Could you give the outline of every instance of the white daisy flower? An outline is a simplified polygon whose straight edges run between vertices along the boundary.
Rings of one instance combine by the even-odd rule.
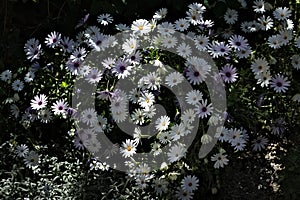
[[[20,113],[20,111],[18,107],[14,104],[10,105],[10,110],[12,115],[16,118],[18,118]]]
[[[254,59],[254,61],[252,61],[251,65],[251,69],[254,74],[258,74],[263,72],[269,70],[270,67],[268,61],[264,58],[256,58],[258,59]]]
[[[206,79],[207,75],[211,70],[211,67],[204,59],[196,57],[192,57],[186,60],[188,61],[185,63],[187,67],[187,70],[186,75],[189,82],[195,85],[202,83]]]
[[[97,19],[98,23],[100,23],[100,24],[105,26],[113,22],[113,18],[112,17],[110,14],[102,14],[100,15],[99,15]]]
[[[157,26],[158,32],[162,34],[164,36],[168,35],[172,35],[175,31],[174,25],[172,23],[166,22],[164,22],[162,23]]]
[[[176,195],[178,199],[179,200],[189,200],[193,199],[194,192],[193,194],[193,192],[189,192],[182,189],[183,188],[178,188],[177,192],[176,190]]]
[[[46,123],[50,122],[52,119],[52,114],[49,109],[41,109],[43,110],[39,110],[38,115],[38,120],[39,118],[41,122]]]
[[[279,33],[280,38],[282,45],[287,45],[293,38],[293,31],[291,30],[280,30]]]
[[[167,13],[168,12],[166,8],[162,8],[160,9],[156,12],[155,13],[153,17],[153,19],[158,20],[160,20],[166,17]]]
[[[91,84],[94,84],[99,82],[102,78],[102,72],[100,71],[96,68],[91,68],[93,69],[90,69],[88,74],[87,75],[85,79],[86,80]]]
[[[224,16],[224,19],[227,24],[235,24],[238,19],[238,12],[236,10],[228,8]]]
[[[185,191],[192,192],[196,190],[197,190],[197,189],[199,185],[199,179],[195,176],[187,175],[189,176],[185,176],[183,180],[181,182],[181,188]]]
[[[291,10],[288,9],[290,8],[284,7],[280,7],[276,9],[273,13],[274,17],[279,20],[284,20],[288,19],[291,15]]]
[[[289,59],[291,59],[291,63],[294,68],[298,70],[300,69],[300,55],[296,54],[294,55]]]
[[[28,60],[32,61],[40,58],[40,55],[42,51],[41,48],[41,44],[39,44],[39,41],[34,38],[30,39],[29,39],[26,43],[24,47],[24,50],[26,54]]]
[[[202,34],[203,35],[197,35],[194,39],[195,44],[197,49],[201,51],[205,51],[206,50],[209,43],[209,38],[206,36]]]
[[[6,70],[2,72],[0,76],[0,79],[3,81],[7,82],[11,79],[12,75],[12,72],[10,70]]]
[[[174,145],[170,148],[168,154],[167,152],[168,158],[168,160],[172,163],[178,161],[182,158],[185,157],[187,150],[182,144],[178,143],[179,144]]]
[[[160,75],[159,77],[158,73],[154,72],[151,72],[149,73],[141,79],[143,79],[144,86],[145,84],[147,88],[147,89],[154,90],[158,90],[160,88],[161,80]]]
[[[255,79],[257,79],[257,84],[258,84],[262,87],[266,87],[268,86],[270,81],[271,81],[271,77],[272,78],[269,70],[265,71],[264,71],[255,75]]]
[[[136,124],[141,125],[145,122],[145,117],[144,112],[140,109],[135,109],[131,115],[131,117],[132,121]]]
[[[175,141],[179,140],[182,136],[186,135],[186,130],[184,125],[182,124],[175,124],[175,125],[171,127],[171,129],[169,133],[172,140]]]
[[[183,75],[178,72],[172,72],[172,73],[168,75],[165,79],[166,84],[171,87],[175,86],[181,83],[183,80],[184,79]]]
[[[259,137],[253,140],[252,143],[253,151],[261,151],[261,150],[266,148],[266,144],[267,145],[269,140],[267,138],[260,136]]]
[[[224,81],[224,82],[228,83],[232,83],[236,81],[238,77],[237,73],[236,72],[236,68],[234,67],[230,64],[225,64],[227,65],[223,66],[220,72],[221,76]]]
[[[122,46],[122,48],[126,53],[130,54],[134,52],[138,47],[138,40],[136,38],[130,37],[132,38],[126,39],[126,40]]]
[[[32,101],[31,99],[31,105],[32,109],[37,110],[39,110],[45,107],[46,107],[48,100],[47,102],[47,98],[46,95],[42,94],[38,95],[36,95]]]
[[[191,52],[191,47],[187,44],[183,42],[184,43],[182,43],[177,47],[176,51],[178,54],[178,55],[183,57],[184,58],[188,58],[186,57],[190,56],[192,51]]]
[[[223,169],[224,165],[228,165],[229,160],[227,159],[227,155],[223,155],[223,153],[219,152],[221,153],[217,153],[215,154],[211,157],[211,161],[215,161],[214,168],[218,168],[217,169],[221,167],[222,167]]]
[[[25,144],[20,144],[22,145],[18,145],[15,150],[15,154],[16,153],[18,157],[24,157],[28,154],[29,150],[27,145]]]
[[[180,19],[179,19],[175,21],[175,29],[182,32],[188,29],[190,25],[188,22],[188,20],[182,18]]]
[[[122,143],[122,146],[120,147],[120,151],[125,158],[133,156],[136,152],[137,148],[136,150],[136,144],[134,140],[126,139],[126,141]]]
[[[265,4],[264,0],[257,0],[253,2],[255,4],[252,6],[254,10],[254,12],[259,13],[263,13],[267,10],[265,8]]]
[[[201,101],[203,96],[202,92],[201,92],[198,90],[193,90],[187,93],[185,99],[186,97],[186,101],[188,104],[195,105]]]
[[[138,102],[141,107],[146,108],[147,108],[153,105],[155,101],[155,96],[150,92],[144,92],[146,93],[142,93],[140,97],[138,98]]]
[[[151,28],[151,24],[147,20],[143,19],[139,19],[135,21],[134,21],[131,26],[131,30],[135,33],[139,34],[140,35],[146,34],[150,32],[152,27]]]
[[[28,83],[33,81],[35,77],[35,76],[34,72],[30,71],[27,73],[26,74],[24,78],[24,81]]]
[[[229,43],[231,46],[233,48],[240,51],[240,50],[244,50],[245,49],[249,46],[248,41],[247,39],[240,35],[234,35],[230,37],[229,42]]]
[[[156,120],[155,125],[156,123],[156,128],[158,131],[162,131],[167,130],[170,123],[170,118],[167,116],[162,116]]]
[[[170,142],[171,138],[170,139],[170,135],[168,131],[164,131],[166,132],[162,132],[157,135],[159,140],[162,144],[166,144]]]
[[[191,123],[195,120],[195,115],[196,117],[194,110],[192,109],[187,109],[189,110],[185,110],[181,116],[181,119],[184,124]]]
[[[81,115],[81,120],[82,122],[87,124],[88,125],[92,125],[96,123],[97,121],[97,114],[94,108],[88,108],[84,110],[83,111]]]
[[[258,18],[258,20],[261,30],[266,30],[266,31],[272,28],[273,26],[273,19],[269,16],[265,17],[263,14],[263,16]]]
[[[195,111],[199,118],[203,118],[201,119],[208,117],[210,115],[211,115],[212,110],[213,108],[211,103],[207,105],[207,99],[203,100],[202,99],[201,103],[197,103],[196,106]]]
[[[69,38],[69,37],[64,36],[62,40],[61,41],[60,45],[63,49],[64,52],[71,53],[73,50],[75,46],[75,44],[74,40]]]
[[[129,74],[130,76],[130,71],[132,70],[132,66],[130,64],[127,60],[118,59],[118,60],[115,64],[115,65],[112,70],[112,71],[118,78],[118,79],[122,78],[122,79],[126,78]]]
[[[26,166],[26,167],[31,168],[32,168],[39,165],[40,159],[39,155],[34,151],[30,151],[27,155],[26,154],[23,160]]]
[[[288,78],[278,74],[276,75],[274,76],[276,77],[272,77],[270,85],[272,89],[273,88],[276,92],[277,93],[281,93],[281,92],[285,93],[288,89],[288,86],[289,88],[291,82],[288,79]]]
[[[282,43],[280,35],[272,35],[274,36],[270,36],[268,39],[268,43],[269,47],[276,49],[280,48],[282,45]]]
[[[12,83],[12,88],[13,90],[18,92],[23,90],[24,86],[24,83],[18,79],[16,80]]]
[[[53,104],[51,107],[53,112],[54,112],[54,115],[66,114],[67,112],[68,107],[68,103],[61,99],[62,100],[58,100],[54,103]]]
[[[170,36],[171,35],[163,37],[162,42],[162,46],[168,48],[172,48],[176,46],[177,42],[177,41],[176,37]]]
[[[160,179],[161,178],[156,178],[153,182],[152,187],[153,187],[156,194],[156,195],[160,195],[159,196],[163,194],[163,193],[167,193],[168,189],[168,185],[169,183],[168,181],[162,178]]]
[[[144,115],[149,118],[153,118],[153,116],[157,113],[155,112],[156,110],[155,106],[151,105],[153,106],[149,106],[143,109]]]
[[[46,46],[47,46],[51,48],[54,48],[60,45],[61,39],[61,34],[55,31],[47,35],[46,42],[45,40]]]

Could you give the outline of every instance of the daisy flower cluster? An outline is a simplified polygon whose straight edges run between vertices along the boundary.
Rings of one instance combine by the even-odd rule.
[[[107,198],[120,199],[124,198],[197,199],[203,196],[202,192],[219,186],[218,174],[224,172],[222,168],[231,167],[233,162],[243,157],[261,155],[270,150],[271,143],[281,143],[293,118],[287,111],[291,111],[300,100],[299,90],[293,88],[297,84],[297,73],[300,68],[300,37],[293,20],[292,10],[287,7],[274,7],[266,1],[260,0],[249,2],[241,0],[235,5],[228,5],[223,2],[226,9],[217,19],[211,13],[214,5],[195,3],[188,5],[185,15],[174,21],[168,21],[168,8],[162,8],[155,13],[151,19],[137,19],[127,24],[116,24],[113,15],[105,13],[97,16],[97,25],[88,25],[89,15],[85,16],[76,27],[80,31],[73,39],[54,30],[42,40],[34,38],[28,40],[23,47],[30,67],[22,67],[15,72],[8,69],[0,73],[0,79],[7,96],[4,101],[11,118],[27,131],[38,130],[61,123],[67,124],[66,133],[63,137],[73,141],[73,147],[83,154],[88,153],[87,164],[90,172],[104,172],[110,173],[112,168],[119,169],[121,165],[126,168],[126,183],[121,183],[128,189],[105,194]],[[19,145],[15,149],[16,156],[23,159],[25,166],[38,173],[40,161],[39,153],[30,150],[26,145]],[[216,142],[215,147],[202,158],[198,150]],[[214,101],[227,98],[227,108],[219,107]],[[202,177],[207,180],[217,176],[208,187],[200,181]],[[123,33],[114,35],[105,32],[107,27]],[[223,87],[226,92],[226,98],[219,94]],[[213,135],[208,133],[209,127],[215,127]],[[286,101],[292,104],[291,108],[285,105]],[[159,158],[163,158],[161,163],[155,161]],[[84,88],[94,88],[92,92]]]

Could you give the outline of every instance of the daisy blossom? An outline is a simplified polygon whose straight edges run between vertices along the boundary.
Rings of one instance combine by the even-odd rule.
[[[231,9],[227,9],[227,10],[224,16],[224,19],[227,24],[234,24],[238,19],[238,12],[235,10]]]
[[[211,115],[212,110],[213,108],[211,103],[207,105],[207,99],[203,100],[202,99],[201,103],[197,103],[196,106],[195,111],[199,118],[203,118],[201,119],[208,117],[210,115]]]
[[[266,145],[267,145],[269,140],[267,138],[260,136],[258,137],[252,141],[253,152],[254,151],[262,151],[260,150],[265,149]]]
[[[179,84],[183,81],[184,77],[178,72],[172,72],[172,73],[168,75],[165,79],[167,85],[171,87],[175,86]]]
[[[122,143],[122,146],[120,147],[120,151],[125,158],[133,156],[136,152],[136,142],[135,144],[134,140],[126,139],[126,141]]]
[[[197,189],[199,185],[199,179],[195,176],[187,175],[189,176],[185,176],[183,180],[181,182],[181,188],[185,191],[192,192],[196,190],[197,190]]]
[[[187,58],[189,55],[190,57],[190,55],[192,51],[191,52],[191,47],[187,44],[183,42],[184,43],[182,43],[178,46],[176,51],[178,54],[179,55],[185,58]]]
[[[225,64],[227,65],[223,66],[220,72],[222,79],[227,83],[232,83],[236,81],[238,77],[237,73],[236,72],[236,68],[235,68],[230,64]]]
[[[99,15],[97,19],[98,23],[99,23],[105,26],[113,22],[113,19],[110,14],[102,14],[100,15]]]
[[[68,103],[63,100],[57,100],[54,104],[53,102],[52,108],[51,106],[53,113],[54,111],[54,115],[66,114],[68,106]]]
[[[168,154],[167,152],[168,158],[168,160],[172,163],[177,161],[184,157],[185,157],[187,150],[182,144],[179,143],[175,145],[170,148]]]
[[[96,109],[90,108],[88,108],[84,110],[81,115],[81,120],[82,122],[87,124],[88,125],[92,125],[96,123],[97,121],[97,114],[95,110]]]
[[[158,131],[162,131],[167,130],[170,123],[170,118],[167,116],[162,116],[156,120],[155,125],[156,123],[156,128]]]
[[[280,7],[276,9],[273,13],[274,17],[278,20],[284,20],[288,19],[291,15],[291,10],[288,9],[290,8],[284,7]]]
[[[24,83],[18,79],[16,80],[12,83],[12,88],[14,91],[18,91],[18,92],[23,90],[24,87]]]
[[[47,98],[46,95],[42,94],[38,95],[36,95],[32,101],[31,99],[31,105],[32,109],[37,110],[39,110],[45,107],[46,107],[48,100],[47,102]]]
[[[18,145],[15,150],[15,154],[16,153],[18,157],[24,157],[28,154],[29,150],[27,145],[25,144],[20,144],[22,145]]]
[[[148,20],[143,19],[139,19],[135,21],[134,21],[131,26],[131,30],[133,30],[133,32],[141,35],[149,33],[151,30],[151,25]]]
[[[201,99],[202,101],[203,94],[198,90],[193,90],[187,93],[185,98],[187,103],[193,105],[195,105],[200,102]]]
[[[61,39],[61,34],[55,31],[53,32],[52,32],[49,34],[48,35],[45,42],[48,47],[53,48],[54,48],[60,45]]]
[[[30,151],[27,155],[25,155],[24,159],[23,159],[26,166],[26,167],[31,168],[36,166],[39,165],[40,159],[39,155],[34,151]]]
[[[12,76],[12,72],[10,70],[6,70],[2,72],[0,76],[0,78],[1,80],[6,82],[10,80]]]
[[[162,8],[160,9],[156,12],[155,13],[153,17],[153,19],[160,20],[166,17],[166,16],[168,12],[169,11],[165,8]]]
[[[211,157],[211,161],[214,161],[215,162],[214,167],[214,168],[218,168],[217,169],[221,167],[222,167],[223,169],[224,165],[228,165],[228,161],[230,160],[227,159],[227,155],[224,155],[224,154],[220,152],[221,153],[217,153],[215,154]]]
[[[288,85],[289,87],[291,82],[288,79],[288,78],[278,74],[276,75],[274,76],[276,77],[272,77],[270,85],[275,91],[275,92],[279,93],[283,92],[283,93],[287,91],[288,89]]]

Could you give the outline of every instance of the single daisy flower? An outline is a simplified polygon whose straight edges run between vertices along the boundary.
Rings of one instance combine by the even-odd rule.
[[[22,145],[18,145],[15,150],[15,154],[16,153],[18,157],[22,158],[23,156],[23,158],[28,154],[29,150],[27,145],[25,144],[20,144]]]
[[[156,128],[158,131],[162,131],[167,130],[170,123],[170,118],[167,116],[162,116],[156,120],[155,125],[156,123]]]
[[[203,98],[200,104],[200,102],[196,104],[195,112],[197,112],[194,114],[198,115],[198,117],[203,119],[204,118],[209,117],[207,116],[211,115],[212,110],[213,108],[211,103],[207,105],[207,99],[203,100]]]
[[[113,18],[112,17],[110,14],[102,14],[100,15],[99,15],[97,19],[98,23],[100,23],[100,24],[105,26],[113,22]]]
[[[45,40],[46,46],[47,46],[51,48],[54,48],[60,45],[61,39],[61,34],[55,31],[47,35],[46,42]]]
[[[221,167],[222,167],[223,169],[224,165],[228,165],[229,160],[227,159],[227,155],[224,155],[224,154],[220,152],[221,153],[217,153],[215,154],[211,157],[211,161],[214,161],[215,162],[214,167],[214,168],[218,168],[217,169]]]
[[[54,115],[58,115],[65,114],[67,113],[68,105],[68,103],[61,99],[62,100],[58,100],[54,103],[53,104],[51,107],[53,112],[54,112]]]
[[[185,191],[192,192],[196,190],[197,190],[197,189],[199,185],[199,179],[195,176],[187,175],[189,176],[185,176],[183,180],[181,182],[181,188]]]
[[[131,26],[131,30],[135,33],[139,34],[140,35],[146,34],[150,32],[151,30],[151,25],[148,20],[143,19],[139,19],[135,21],[134,21]]]
[[[284,93],[288,90],[288,86],[289,87],[291,82],[288,79],[288,78],[278,74],[273,77],[272,77],[270,85],[272,89],[273,88],[276,93]]]
[[[36,95],[32,101],[31,99],[31,108],[35,110],[39,110],[45,107],[46,107],[48,100],[47,102],[47,98],[46,95],[42,94],[38,95]]]
[[[252,141],[253,152],[254,151],[261,151],[261,150],[266,148],[266,144],[267,145],[269,140],[267,138],[260,136],[258,137]]]
[[[120,152],[121,152],[123,157],[127,158],[128,157],[132,157],[136,152],[136,144],[134,140],[126,139],[126,141],[122,143],[122,146],[120,148]]]

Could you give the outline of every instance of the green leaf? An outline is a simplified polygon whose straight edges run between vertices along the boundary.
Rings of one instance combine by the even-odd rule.
[[[63,81],[61,84],[61,87],[64,88],[68,87],[68,84],[67,83]]]

